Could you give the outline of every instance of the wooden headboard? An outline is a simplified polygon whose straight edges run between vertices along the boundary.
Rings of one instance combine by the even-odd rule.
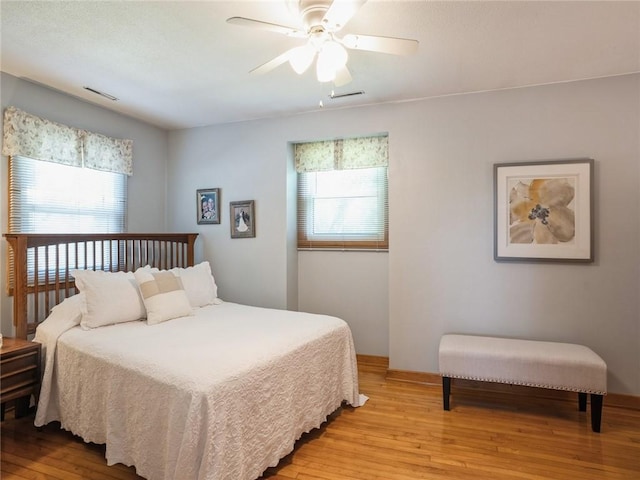
[[[17,338],[26,339],[48,315],[53,307],[77,292],[70,270],[81,269],[112,271],[133,271],[141,266],[150,265],[161,269],[194,266],[194,245],[198,233],[176,233],[160,234],[123,233],[119,234],[4,234],[13,252],[13,275],[8,284],[9,294],[13,296],[13,319]]]

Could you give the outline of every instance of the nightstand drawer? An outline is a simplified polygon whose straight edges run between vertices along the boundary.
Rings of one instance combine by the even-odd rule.
[[[4,382],[6,377],[8,377],[15,373],[19,372],[25,369],[33,368],[37,367],[38,355],[38,350],[33,350],[27,353],[23,353],[7,358],[3,357],[0,363],[0,369],[2,381]]]
[[[5,338],[0,351],[0,402],[2,406],[2,418],[4,418],[5,403],[16,399],[16,416],[24,414],[28,409],[30,396],[35,395],[37,400],[40,384],[40,361],[41,349],[40,344],[19,339]]]
[[[0,374],[1,395],[3,399],[8,397],[14,391],[22,388],[36,385],[39,382],[38,357],[37,351],[33,351],[28,353],[16,356],[2,361],[0,368],[1,376]]]

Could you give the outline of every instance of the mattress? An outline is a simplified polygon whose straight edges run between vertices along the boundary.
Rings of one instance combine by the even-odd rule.
[[[46,361],[41,395],[36,416],[36,426],[59,420],[62,427],[90,442],[105,444],[107,464],[122,463],[136,468],[138,474],[151,480],[253,480],[293,450],[295,441],[304,433],[318,426],[344,402],[354,406],[360,406],[356,358],[350,329],[343,320],[329,316],[245,306],[227,302],[194,309],[194,314],[154,325],[136,321],[86,330],[69,321],[39,325],[36,337],[43,345]]]

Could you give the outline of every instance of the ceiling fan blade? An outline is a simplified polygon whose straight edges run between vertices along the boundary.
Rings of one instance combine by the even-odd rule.
[[[336,76],[334,82],[335,86],[339,87],[347,84],[352,81],[352,77],[346,65],[340,69],[336,72]]]
[[[348,34],[341,40],[344,46],[351,49],[364,50],[399,55],[408,55],[416,52],[418,47],[419,42],[415,40],[390,37],[373,36]]]
[[[294,37],[306,37],[306,33],[298,29],[292,27],[276,24],[251,19],[243,17],[230,17],[225,21],[230,24],[256,28],[274,32]]]
[[[253,69],[248,73],[255,75],[259,75],[264,74],[274,69],[284,63],[289,61],[292,49],[290,49],[282,54],[267,62]]]
[[[334,0],[333,2],[325,14],[323,20],[323,24],[327,27],[329,31],[335,32],[341,29],[353,16],[367,0]]]

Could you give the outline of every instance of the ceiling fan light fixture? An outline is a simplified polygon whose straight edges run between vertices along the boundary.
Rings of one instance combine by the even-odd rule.
[[[348,59],[348,54],[345,48],[336,41],[331,40],[324,43],[318,54],[317,61],[317,73],[318,81],[323,82],[334,81],[337,72],[345,66]]]
[[[321,56],[332,65],[335,70],[341,68],[346,65],[348,58],[348,54],[345,48],[341,44],[333,40],[325,42],[319,54]]]
[[[309,68],[315,57],[316,51],[314,47],[308,43],[303,46],[297,47],[291,50],[289,57],[289,62],[292,68],[297,74],[301,75]]]
[[[348,58],[347,49],[359,50],[398,55],[409,55],[417,50],[419,41],[410,39],[367,35],[349,34],[338,37],[337,33],[368,0],[286,0],[290,9],[299,19],[299,28],[242,17],[232,17],[226,20],[229,24],[248,26],[299,38],[307,38],[307,45],[290,49],[267,62],[251,70],[249,74],[264,74],[288,61],[295,72],[301,75],[316,61],[317,79],[321,82],[334,82],[336,86],[342,86],[352,81],[352,77],[346,65]]]
[[[322,83],[331,82],[335,80],[336,71],[332,69],[328,66],[324,64],[318,59],[316,66],[317,80]]]

